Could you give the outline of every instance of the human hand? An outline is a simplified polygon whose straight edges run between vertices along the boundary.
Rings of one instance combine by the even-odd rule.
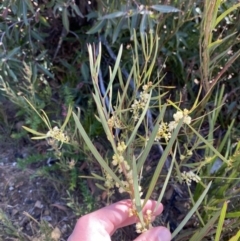
[[[68,241],[109,241],[111,240],[110,236],[118,229],[122,227],[130,225],[139,221],[137,219],[135,216],[129,217],[129,210],[132,206],[131,200],[124,200],[108,206],[86,215],[80,218],[77,223]],[[137,241],[171,241],[171,235],[168,229],[164,227],[155,227],[143,233],[134,240]],[[150,210],[154,211],[156,205],[156,201],[149,200],[146,204],[143,209],[144,214],[146,210]],[[163,205],[161,203],[158,208],[153,215],[156,216],[162,213],[163,209]]]

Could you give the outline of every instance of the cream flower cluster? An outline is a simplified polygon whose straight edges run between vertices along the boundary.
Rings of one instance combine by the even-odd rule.
[[[125,177],[126,180],[121,181],[121,184],[123,185],[119,185],[119,183],[115,183],[110,175],[106,173],[105,176],[106,178],[104,186],[109,189],[111,189],[115,186],[118,188],[120,193],[127,192],[129,192],[131,195],[131,185],[133,185],[132,169],[131,171],[128,163],[124,158],[123,154],[126,149],[126,146],[124,142],[119,142],[117,146],[117,151],[113,156],[112,165],[117,167],[119,173],[123,173]],[[141,187],[138,188],[140,188],[139,191],[141,191]]]
[[[146,212],[146,214],[144,216],[144,224],[140,223],[142,222],[137,222],[136,225],[136,231],[137,233],[141,233],[145,232],[151,228],[152,228],[151,220],[152,218],[152,210],[149,210],[149,208]]]
[[[186,109],[182,110],[184,111],[177,111],[173,116],[174,121],[168,122],[170,123],[162,122],[159,126],[159,128],[157,134],[155,138],[156,141],[158,141],[163,138],[167,143],[171,137],[171,133],[177,126],[179,122],[182,118],[184,118],[183,122],[189,125],[191,122],[191,117],[187,114],[190,112]]]
[[[55,150],[57,155],[61,155],[61,153],[57,150],[61,149],[63,143],[68,143],[70,139],[63,131],[56,126],[54,128],[48,131],[46,135],[47,139],[47,143]],[[60,145],[59,147],[59,143],[60,141]]]
[[[145,108],[147,102],[150,97],[149,91],[151,86],[152,86],[152,82],[149,82],[149,83],[145,85],[142,87],[143,91],[141,92],[138,100],[135,99],[133,104],[131,106],[132,109],[131,110],[133,113],[133,117],[134,121],[137,121],[139,118],[139,114],[141,110]]]
[[[107,189],[111,190],[109,189],[113,189],[115,184],[114,183],[112,176],[106,172],[105,173],[105,179],[106,177],[104,185]]]
[[[144,223],[138,222],[136,224],[136,231],[137,233],[141,233],[145,232],[151,228],[152,228],[152,223],[151,225],[152,219],[152,210],[148,209],[144,215],[143,214],[143,219]],[[133,199],[132,202],[132,208],[129,209],[129,217],[136,216],[137,216],[137,211],[135,201],[135,199]]]
[[[118,189],[120,193],[126,192],[129,193],[132,200],[132,207],[128,209],[129,213],[129,217],[133,216],[138,217],[138,213],[134,197],[133,176],[132,170],[131,169],[128,163],[124,158],[124,153],[127,147],[125,143],[123,141],[119,142],[118,142],[115,154],[113,156],[112,165],[117,167],[119,173],[123,173],[122,178],[123,176],[125,180],[121,180],[121,183],[116,183],[112,178],[106,171],[105,174],[105,181],[104,186],[109,190],[109,194],[114,187],[115,185]],[[141,233],[147,231],[150,227],[151,229],[152,211],[148,209],[144,215],[144,218],[143,223],[139,222],[136,224],[136,231],[137,233]],[[139,184],[138,189],[139,192],[140,198],[143,194],[141,186]]]
[[[130,167],[125,159],[124,160],[123,154],[126,148],[126,146],[124,142],[120,142],[119,144],[118,142],[117,151],[118,152],[113,155],[113,158],[112,162],[113,166],[118,166],[118,170],[120,174],[121,173],[123,172],[123,167],[126,171],[130,170]]]
[[[168,123],[164,123],[164,122],[160,124],[159,127],[155,140],[158,141],[162,138],[163,138],[167,141],[166,142],[171,138],[171,133]]]
[[[48,131],[47,134],[47,138],[53,138],[61,142],[67,142],[69,141],[69,137],[60,129],[59,129],[56,125],[53,129]]]
[[[196,174],[191,171],[187,172],[185,170],[182,174],[181,172],[181,177],[183,181],[185,181],[188,186],[190,186],[192,181],[195,181],[197,184],[200,180],[201,182],[201,178]]]
[[[189,111],[186,109],[182,110],[184,111],[178,111],[174,114],[173,115],[174,121],[171,121],[169,124],[169,130],[171,131],[175,129],[179,121],[183,118],[185,119],[183,119],[183,123],[184,123],[189,125],[191,122],[191,117],[187,114],[189,114]]]
[[[114,128],[120,129],[124,127],[124,126],[123,124],[115,114],[114,113],[110,119],[108,119],[108,125],[111,129]]]

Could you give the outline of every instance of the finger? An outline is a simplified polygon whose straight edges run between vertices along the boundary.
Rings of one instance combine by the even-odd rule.
[[[134,241],[170,241],[171,239],[171,234],[169,230],[167,228],[163,227],[155,227],[145,232],[136,238]]]
[[[77,241],[80,240],[95,240],[91,238],[94,232],[94,234],[99,237],[98,241],[101,241],[100,236],[107,238],[104,240],[110,240],[110,235],[112,235],[118,228],[126,226],[137,222],[138,221],[136,217],[129,217],[129,210],[132,206],[131,200],[124,200],[111,205],[84,216],[79,219],[69,240]],[[149,208],[153,212],[157,203],[158,202],[149,200],[146,204],[143,209],[144,214]],[[163,207],[161,203],[158,208],[152,216],[157,216],[163,211]]]
[[[97,211],[96,210],[95,217],[104,222],[105,224],[105,228],[110,235],[111,235],[119,228],[130,225],[134,223],[138,222],[138,220],[135,216],[131,217],[129,217],[129,209],[132,208],[132,204],[131,200],[124,200],[122,201],[121,201],[106,207]],[[153,212],[156,206],[157,202],[155,201],[149,200],[146,204],[143,209],[143,213],[147,212],[146,211],[146,210],[150,210]],[[162,213],[163,209],[163,207],[161,203],[158,208],[152,216],[156,216]]]

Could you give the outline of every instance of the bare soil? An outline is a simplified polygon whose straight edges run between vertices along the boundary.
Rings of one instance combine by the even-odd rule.
[[[73,213],[71,209],[66,206],[66,190],[61,188],[59,184],[37,175],[37,169],[25,168],[27,169],[22,170],[17,167],[17,162],[14,154],[9,152],[10,153],[2,153],[0,163],[0,176],[1,180],[0,187],[0,208],[1,210],[16,229],[20,236],[25,238],[25,240],[30,240],[39,241],[45,239],[41,236],[44,232],[38,228],[42,225],[38,223],[45,223],[47,232],[51,232],[52,240],[66,240],[72,230],[77,218]],[[12,240],[20,240],[18,236],[14,239],[14,233],[13,231],[8,234],[9,230],[5,222],[0,222],[0,230],[1,228],[0,240],[8,241]],[[0,221],[3,221],[1,217]]]

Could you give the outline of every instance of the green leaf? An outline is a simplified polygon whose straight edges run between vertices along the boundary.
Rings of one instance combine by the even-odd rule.
[[[234,33],[227,35],[225,38],[221,39],[217,39],[217,40],[213,42],[208,45],[208,49],[209,51],[213,51],[222,44],[226,42],[226,40],[230,39],[234,34],[235,36],[237,32],[234,32]]]
[[[155,210],[156,210],[161,202],[166,190],[167,186],[169,183],[170,178],[172,173],[172,169],[175,162],[176,153],[177,149],[177,145],[176,145],[172,159],[170,167],[168,170],[168,173],[165,179],[164,184],[161,190],[161,192],[158,198],[156,208],[155,206]]]
[[[38,32],[36,32],[33,30],[30,31],[30,32],[34,39],[39,40],[39,41],[44,42],[44,38],[41,37]],[[45,51],[47,51],[46,49]]]
[[[166,109],[167,105],[165,104],[161,109],[160,113],[156,121],[156,123],[153,129],[146,146],[141,156],[138,161],[138,173],[141,170],[153,145],[159,128],[159,124],[162,119],[163,119]]]
[[[17,47],[15,48],[9,52],[8,53],[6,57],[7,61],[10,57],[11,58],[16,54],[18,53],[21,48],[22,47]]]
[[[46,138],[46,134],[38,132],[25,126],[22,126],[22,128],[31,133],[35,135],[42,136],[44,138]]]
[[[27,9],[26,4],[23,0],[22,3],[22,14],[25,25],[28,26],[29,24],[27,16]]]
[[[91,176],[92,175],[94,179],[99,179],[97,180],[105,181],[105,178],[101,176],[96,174],[96,173],[91,172]]]
[[[236,211],[238,212],[230,212],[226,214],[226,218],[239,218],[240,216],[240,211]]]
[[[192,127],[191,126],[190,124],[189,127],[195,134],[196,134],[199,139],[201,139],[201,141],[205,143],[208,148],[213,151],[214,154],[216,155],[223,161],[227,164],[228,164],[228,160],[217,150],[214,148],[212,144],[203,137]]]
[[[229,241],[239,241],[240,237],[240,230],[239,230],[236,235],[232,237]]]
[[[48,8],[52,8],[54,5],[56,0],[51,0],[47,2],[46,7]]]
[[[44,24],[43,25],[47,27],[51,27],[51,26],[48,22],[45,17],[41,16],[39,16],[39,19],[40,23]]]
[[[11,76],[13,78],[14,82],[18,82],[18,79],[14,72],[10,69],[8,65],[6,65],[7,69],[7,71],[10,77]]]
[[[193,235],[189,241],[202,241],[205,236],[207,236],[207,235],[211,229],[212,229],[220,214],[220,211],[217,211],[204,227],[199,231],[198,231]],[[207,188],[204,192],[209,188],[209,184]],[[181,226],[181,230],[183,227],[184,226]]]
[[[46,58],[47,50],[42,50],[44,51],[40,51],[42,52],[37,56],[35,58],[36,61],[41,61],[45,59]],[[35,64],[35,66],[36,66],[36,65]]]
[[[64,6],[62,13],[62,19],[63,25],[67,32],[69,32],[69,24],[68,13],[68,9],[65,7]]]
[[[112,19],[124,16],[126,15],[126,12],[118,11],[119,12],[115,12],[104,16],[99,18],[99,20],[108,19]]]
[[[137,169],[136,160],[134,155],[133,154],[132,167],[134,169],[132,169],[134,192],[135,203],[139,218],[141,223],[144,224],[143,216],[142,211],[142,207],[140,195],[139,190],[139,177]]]
[[[187,215],[178,226],[176,230],[172,233],[172,239],[182,230],[185,225],[195,212],[201,204],[207,193],[212,183],[213,182],[210,182],[207,187],[201,195],[198,200],[192,208],[188,213]],[[217,214],[216,212],[216,217],[214,216],[215,218],[213,219],[214,223],[218,217],[220,213],[220,210]],[[197,237],[198,239],[196,240],[201,240],[203,239],[199,239],[200,233]],[[191,241],[193,239],[189,240]]]
[[[237,9],[239,6],[240,8],[240,3],[236,4],[229,8],[218,17],[217,18],[214,25],[214,28],[217,26],[219,22],[223,20],[223,18],[224,18],[228,15],[233,11]]]
[[[111,169],[99,153],[96,148],[91,141],[89,137],[83,127],[79,120],[77,115],[73,112],[73,117],[76,125],[78,129],[79,133],[83,138],[88,147],[91,151],[91,152],[103,169],[105,169],[105,170],[120,186],[124,188],[121,181],[120,180],[116,175]]]
[[[49,70],[42,66],[43,65],[37,64],[38,69],[39,69],[45,74],[49,77],[53,79],[54,79],[54,75],[53,74],[49,72]]]
[[[223,227],[224,222],[226,214],[228,202],[225,201],[222,208],[218,224],[215,238],[215,241],[219,241],[220,239],[221,234]]]
[[[95,183],[96,186],[101,190],[106,191],[107,190],[106,187],[103,186],[98,183]]]
[[[69,106],[68,109],[67,115],[63,124],[61,127],[61,129],[63,132],[67,124],[68,123],[71,116],[72,110],[72,106]]]
[[[171,6],[161,5],[153,5],[151,6],[150,7],[150,8],[159,12],[164,13],[177,12],[181,11],[180,10],[176,8]]]
[[[41,110],[44,116],[41,115],[32,104],[26,97],[23,97],[27,103],[28,103],[38,116],[39,116],[49,129],[49,130],[51,129],[51,125],[49,120],[46,114],[43,110]]]
[[[110,78],[108,86],[104,96],[105,99],[109,91],[112,86],[113,82],[115,79],[115,78],[117,71],[120,67],[120,63],[122,55],[123,47],[123,46],[121,43],[119,50],[118,55],[116,59],[114,67],[113,72],[110,72]]]
[[[81,73],[83,77],[84,81],[88,82],[86,81],[88,81],[90,76],[89,75],[89,68],[87,64],[85,63],[87,62],[82,62],[81,65]]]
[[[120,33],[123,27],[126,22],[126,18],[121,18],[118,23],[114,30],[113,36],[112,39],[112,43],[114,43],[117,39],[119,37],[119,33]]]
[[[45,136],[35,137],[31,137],[31,139],[36,140],[46,139],[47,138],[46,134]]]
[[[74,3],[70,5],[72,9],[76,12],[77,15],[83,18],[84,18],[84,17],[79,8],[75,3],[74,1]]]
[[[140,32],[143,33],[144,33],[148,25],[147,16],[147,14],[143,14],[140,26]]]
[[[151,180],[151,182],[149,186],[148,191],[146,195],[144,203],[145,201],[145,204],[150,197],[154,189],[156,184],[165,162],[167,159],[171,150],[173,147],[174,143],[176,140],[178,136],[179,131],[182,126],[183,122],[183,117],[179,122],[177,126],[172,134],[171,138],[169,141],[169,142],[164,150],[156,168],[153,176]]]
[[[32,13],[34,14],[34,10],[32,2],[29,0],[24,0],[26,4]]]
[[[99,22],[90,29],[87,33],[88,34],[93,34],[98,32],[102,30],[102,29],[105,25],[107,21],[105,18],[104,20],[103,20]]]

